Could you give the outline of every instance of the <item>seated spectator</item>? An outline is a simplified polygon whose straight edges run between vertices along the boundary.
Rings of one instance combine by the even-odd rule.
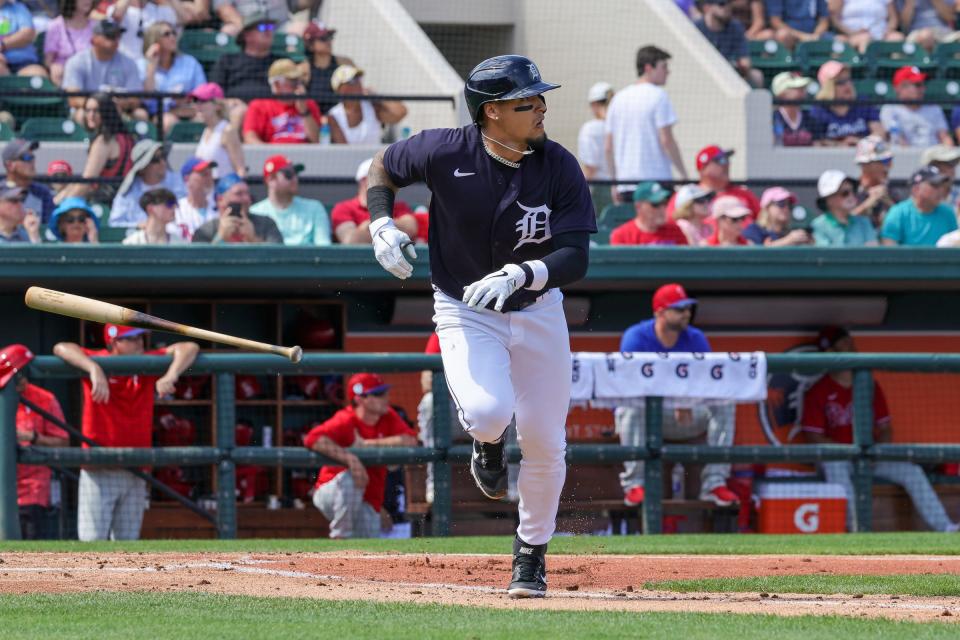
[[[738,72],[751,86],[759,88],[763,86],[763,76],[761,72],[753,68],[749,55],[744,25],[733,17],[728,0],[701,0],[702,19],[696,21],[695,25],[720,54],[730,62]]]
[[[332,143],[361,144],[380,144],[382,136],[382,126],[399,123],[406,115],[408,111],[401,101],[342,100],[328,112]],[[361,81],[364,72],[351,65],[342,65],[334,71],[331,81],[334,90],[341,96],[371,95],[376,92],[370,87],[364,88]]]
[[[958,33],[954,30],[955,22],[955,7],[942,0],[896,0],[895,4],[898,12],[900,31],[906,35],[906,40],[924,47],[927,51],[932,53],[936,45],[941,42],[956,42]]]
[[[904,146],[925,147],[937,144],[952,146],[953,140],[942,107],[934,104],[888,104],[880,108],[880,121],[889,134],[892,143]],[[907,66],[899,69],[895,74],[893,80],[894,89],[899,100],[922,100],[924,96],[926,75],[914,66]]]
[[[94,4],[92,0],[60,0],[60,15],[53,19],[48,26],[44,41],[44,63],[49,70],[51,81],[58,86],[62,84],[65,64],[72,56],[90,48],[94,23],[90,16]]]
[[[0,75],[47,76],[47,70],[42,66],[34,44],[37,33],[30,10],[25,4],[17,0],[4,0],[0,5],[0,23],[2,27],[0,35]]]
[[[319,108],[314,101],[307,98],[301,99],[284,99],[266,98],[251,100],[243,122],[243,142],[249,144],[274,144],[317,143],[319,139],[319,131],[322,118]],[[302,69],[289,59],[279,59],[272,64],[267,72],[271,91],[275,95],[306,95],[306,88],[304,83]]]
[[[90,206],[84,199],[77,197],[72,197],[66,199],[54,210],[47,228],[56,241],[61,243],[78,244],[82,243],[93,244],[99,244],[98,233],[98,219]]]
[[[145,192],[159,188],[167,188],[179,197],[184,196],[186,192],[181,176],[170,168],[167,161],[168,147],[154,140],[145,139],[140,141],[134,146],[131,154],[132,164],[130,171],[126,174],[112,203],[110,214],[110,227],[136,227],[146,221],[146,214],[139,204],[140,198]]]
[[[34,152],[40,147],[39,142],[20,139],[13,139],[4,146],[2,153],[3,164],[5,169],[7,185],[19,186],[23,189],[26,196],[24,204],[25,209],[39,215],[41,222],[45,224],[49,221],[55,207],[52,190],[42,183],[33,181],[36,176],[36,156]]]
[[[331,212],[331,222],[336,241],[342,244],[370,244],[372,241],[369,230],[370,216],[366,201],[368,183],[367,178],[372,159],[367,159],[360,164],[355,175],[358,188],[356,197],[337,203]],[[411,238],[417,237],[418,232],[416,218],[408,205],[404,201],[397,199],[394,204],[393,218],[397,227]]]
[[[852,215],[856,205],[855,182],[840,170],[827,170],[819,177],[817,186],[818,194],[817,205],[824,213],[813,220],[812,225],[815,246],[830,246],[835,247],[852,246],[874,246],[878,243],[877,232],[867,217]]]
[[[306,25],[302,20],[291,21],[291,12],[299,12],[320,4],[314,0],[213,0],[213,8],[216,15],[223,23],[220,31],[233,35],[240,33],[250,18],[257,15],[263,15],[276,25],[280,25],[284,31],[297,35],[302,34]]]
[[[25,196],[23,189],[16,186],[9,186],[4,183],[0,187],[0,244],[27,243],[37,243],[41,242],[39,229],[40,225],[40,219],[38,215],[28,216],[23,204]]]
[[[170,4],[153,2],[149,0],[118,0],[107,9],[105,17],[120,25],[124,30],[120,39],[119,47],[120,53],[139,63],[143,57],[145,49],[144,42],[146,32],[153,24],[161,21],[175,26],[178,22],[177,14]]]
[[[218,218],[216,206],[214,199],[214,170],[218,167],[217,163],[193,157],[185,162],[181,169],[181,176],[185,184],[186,194],[178,200],[174,222],[175,234],[187,239],[191,239],[196,230],[205,223]]]
[[[261,243],[284,244],[284,239],[275,222],[267,216],[254,214],[249,211],[252,201],[248,185],[238,174],[228,174],[218,179],[216,186],[216,200],[218,211],[218,217],[203,224],[194,234],[192,239],[194,243]]]
[[[904,35],[898,31],[899,17],[893,0],[828,0],[829,11],[834,32],[858,49],[861,54],[865,52],[870,41],[903,41]]]
[[[827,34],[830,26],[830,17],[826,0],[803,1],[791,0],[767,0],[766,7],[770,26],[774,32],[774,38],[788,49],[793,50],[798,43],[817,41]]]
[[[329,110],[339,102],[331,82],[334,71],[341,65],[356,66],[352,60],[345,56],[337,56],[333,54],[332,48],[336,30],[328,27],[322,22],[310,22],[303,35],[307,58],[300,66],[304,69],[307,80],[307,93],[318,105],[322,113],[326,114]]]
[[[24,540],[47,539],[55,538],[47,524],[59,514],[59,506],[51,506],[51,470],[48,466],[17,464],[17,498],[21,536]],[[63,421],[64,417],[59,403],[53,393],[29,382],[27,375],[29,363],[34,359],[33,353],[23,344],[11,344],[0,350],[0,390],[12,383],[18,396],[42,409],[56,419]],[[69,435],[58,426],[20,402],[16,411],[15,425],[17,446],[69,447]]]
[[[935,246],[940,237],[958,229],[956,217],[951,206],[943,202],[943,187],[951,179],[933,166],[924,166],[917,170],[910,179],[911,189],[911,196],[890,208],[884,220],[880,234],[882,245],[893,246],[897,245],[910,246]]]
[[[867,216],[875,228],[879,229],[887,210],[900,199],[889,184],[889,174],[892,167],[893,155],[888,144],[881,136],[871,135],[860,140],[857,145],[855,159],[860,168],[861,173],[857,189],[857,207],[853,210],[853,214]]]
[[[712,202],[712,215],[715,222],[715,229],[713,235],[705,241],[707,246],[749,246],[751,243],[741,236],[745,219],[751,215],[750,209],[743,204],[741,200],[733,196],[719,196]]]
[[[854,444],[854,417],[853,390],[854,374],[852,370],[838,370],[823,375],[803,396],[801,431],[811,444]],[[936,531],[956,532],[959,526],[950,520],[922,468],[913,463],[898,461],[878,461],[872,463],[875,476],[903,487],[928,527]],[[847,529],[853,532],[856,513],[852,478],[853,468],[851,461],[833,461],[820,463],[826,482],[841,484],[845,489],[847,501]],[[873,440],[878,443],[888,443],[892,441],[891,417],[883,390],[875,381],[873,387]],[[837,353],[852,353],[856,351],[852,338],[846,330],[838,327],[826,327],[819,332],[818,342],[819,351]]]
[[[775,144],[783,146],[812,146],[815,135],[815,126],[804,107],[800,105],[779,105],[773,113],[774,140]],[[771,91],[775,98],[783,100],[801,100],[808,97],[807,88],[812,80],[792,72],[783,72],[774,77],[771,86]]]
[[[723,149],[716,145],[709,145],[698,152],[696,158],[696,165],[700,179],[698,184],[702,189],[712,192],[717,197],[728,195],[737,197],[751,211],[751,218],[755,218],[760,210],[760,200],[746,187],[731,184],[729,174],[730,157],[736,152],[732,149]],[[672,198],[667,207],[667,215],[672,217],[676,203]]]
[[[144,227],[123,239],[123,245],[168,245],[187,244],[190,240],[177,233],[169,233],[166,228],[175,222],[177,207],[177,196],[167,189],[161,188],[148,191],[140,197],[139,206],[146,213],[147,217]]]
[[[878,109],[869,105],[851,104],[832,104],[828,106],[814,105],[809,112],[810,119],[816,134],[814,144],[820,146],[854,146],[862,138],[871,134],[884,136],[885,132],[881,123]],[[857,96],[848,66],[834,59],[823,64],[818,71],[817,78],[821,88],[816,96],[818,100],[855,100]]]
[[[667,221],[665,209],[666,203],[671,196],[671,191],[666,190],[657,182],[648,181],[638,184],[633,196],[636,217],[614,229],[610,236],[610,245],[689,245],[686,236],[676,223]]]
[[[156,21],[144,32],[142,57],[137,60],[145,91],[152,91],[185,94],[206,83],[206,76],[199,62],[193,56],[178,51],[176,30],[171,23],[164,21]],[[196,106],[186,98],[165,98],[162,126],[168,133],[177,122],[194,120],[197,116]],[[157,109],[156,101],[147,101],[147,108],[154,115]]]
[[[71,165],[64,160],[54,160],[47,164],[46,174],[52,178],[68,178],[73,176],[73,170]],[[49,184],[54,195],[57,194],[63,190],[68,184],[59,182]]]
[[[767,40],[774,37],[775,32],[768,27],[767,16],[765,5],[765,0],[729,0],[732,12],[732,16],[740,22],[746,28],[745,37],[749,40]]]
[[[416,434],[389,404],[389,385],[377,374],[357,373],[347,381],[346,395],[349,406],[340,410],[325,422],[312,428],[304,439],[305,447],[343,465],[327,465],[320,468],[313,496],[314,505],[330,522],[330,538],[377,538],[380,532],[380,511],[384,501],[384,491],[387,468],[381,465],[367,467],[349,450],[364,447],[411,447],[417,444]]]
[[[285,244],[296,246],[326,246],[331,244],[330,220],[324,205],[316,200],[300,197],[298,175],[305,167],[301,164],[294,164],[285,156],[277,155],[266,159],[263,170],[264,179],[268,192],[268,197],[252,206],[251,212],[267,216],[275,221],[283,236]]]
[[[95,23],[90,47],[72,56],[65,65],[62,87],[67,91],[88,92],[106,92],[120,90],[135,92],[143,91],[143,85],[135,61],[118,51],[120,37],[124,30],[121,26],[111,20],[102,20]],[[130,97],[114,98],[120,112],[133,115],[139,119],[147,120],[147,112],[141,108],[139,99]],[[69,97],[69,102],[75,111],[74,119],[84,124],[84,97]]]
[[[215,163],[220,170],[226,173],[231,171],[243,177],[246,175],[245,157],[239,133],[239,129],[229,122],[225,116],[224,93],[216,83],[206,83],[193,90],[187,97],[195,103],[198,114],[205,126],[195,152],[195,156],[203,160]]]
[[[696,184],[687,184],[678,189],[674,201],[673,220],[682,231],[687,239],[689,246],[704,246],[714,231],[711,218],[710,204],[713,197],[713,193]]]
[[[91,142],[82,174],[83,178],[119,178],[128,174],[132,166],[132,152],[134,145],[134,138],[127,130],[114,100],[106,93],[98,92],[86,98],[83,104],[84,124],[91,136]],[[55,203],[69,197],[82,197],[91,202],[105,204],[111,203],[116,194],[116,186],[112,184],[80,183],[71,183],[56,194]]]
[[[225,94],[231,96],[227,101],[227,107],[231,123],[240,131],[246,110],[246,102],[250,97],[242,99],[234,97],[237,93],[269,95],[268,70],[277,59],[271,52],[276,23],[262,14],[254,14],[244,21],[243,28],[236,37],[237,44],[242,48],[241,52],[225,54],[217,60],[209,75],[209,80],[218,85]]]
[[[960,160],[960,148],[952,146],[936,145],[925,150],[921,156],[921,165],[936,167],[942,173],[950,179],[944,183],[944,200],[956,210],[957,206],[960,201],[960,188],[955,184],[956,176],[956,168]]]
[[[754,244],[772,247],[806,245],[813,243],[810,233],[804,229],[789,229],[793,208],[797,203],[797,198],[795,194],[781,187],[773,187],[764,191],[761,198],[761,211],[756,221],[745,228],[742,233],[743,238]]]
[[[680,284],[672,283],[661,286],[654,294],[652,304],[654,317],[631,326],[623,334],[620,344],[620,352],[663,353],[707,353],[713,351],[702,331],[690,325],[698,302],[689,296]],[[664,404],[662,428],[664,439],[672,441],[686,441],[705,438],[708,446],[730,445],[735,439],[735,405],[731,403],[697,403],[690,407],[671,407],[669,398]],[[732,470],[729,463],[706,464],[702,470],[700,499],[725,507],[739,502],[738,496],[725,486]],[[646,433],[645,409],[642,405],[637,407],[619,407],[614,411],[616,430],[623,446],[644,446]],[[636,506],[644,502],[644,463],[640,461],[625,462],[620,479],[625,496],[624,501],[627,506]]]

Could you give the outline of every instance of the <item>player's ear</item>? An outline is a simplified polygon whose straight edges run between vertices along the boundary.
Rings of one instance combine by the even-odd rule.
[[[488,102],[483,105],[484,114],[487,119],[495,121],[499,119],[499,110],[497,104],[493,102]]]

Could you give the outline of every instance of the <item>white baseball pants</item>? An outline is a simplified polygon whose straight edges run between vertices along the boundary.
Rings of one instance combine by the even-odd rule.
[[[560,290],[551,289],[524,310],[502,313],[483,309],[475,310],[439,291],[435,292],[435,321],[440,342],[445,375],[460,421],[467,433],[480,442],[493,442],[502,437],[515,414],[519,446],[523,452],[518,481],[519,503],[519,537],[529,545],[547,544],[555,530],[559,500],[565,478],[566,420],[570,400],[571,368],[569,340]]]
[[[363,500],[364,491],[357,487],[349,471],[343,471],[334,478],[316,489],[313,495],[313,503],[329,521],[329,538],[334,539],[365,538],[378,538],[380,534],[380,513]]]
[[[125,470],[113,469],[83,469],[80,473],[78,492],[77,523],[78,537],[80,541],[111,540],[139,540],[144,511],[146,507],[147,491],[146,481]]]

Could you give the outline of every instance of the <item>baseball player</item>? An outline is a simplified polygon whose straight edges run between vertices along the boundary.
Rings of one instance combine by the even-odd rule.
[[[519,481],[519,525],[514,543],[513,574],[507,593],[512,597],[542,597],[546,594],[545,551],[555,528],[556,513],[565,476],[565,428],[571,380],[569,340],[559,287],[582,279],[588,266],[589,234],[596,232],[595,214],[587,185],[574,156],[546,137],[543,124],[547,107],[543,94],[560,86],[544,82],[535,64],[524,56],[506,55],[485,60],[470,72],[465,87],[465,99],[473,123],[458,129],[433,129],[394,144],[376,156],[369,172],[367,199],[372,221],[370,227],[376,259],[390,273],[405,280],[414,270],[403,254],[416,258],[409,236],[397,229],[390,216],[397,188],[424,180],[432,192],[429,216],[430,269],[435,301],[435,316],[446,377],[461,425],[474,439],[471,473],[480,490],[491,499],[502,499],[508,490],[503,435],[515,413],[522,459]]]

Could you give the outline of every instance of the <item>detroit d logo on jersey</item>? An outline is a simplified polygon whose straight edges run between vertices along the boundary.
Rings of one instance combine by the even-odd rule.
[[[517,249],[526,243],[539,244],[551,238],[549,220],[552,210],[544,204],[534,208],[528,207],[517,201],[517,205],[526,213],[516,222],[516,229],[519,236],[518,241],[513,250]]]

